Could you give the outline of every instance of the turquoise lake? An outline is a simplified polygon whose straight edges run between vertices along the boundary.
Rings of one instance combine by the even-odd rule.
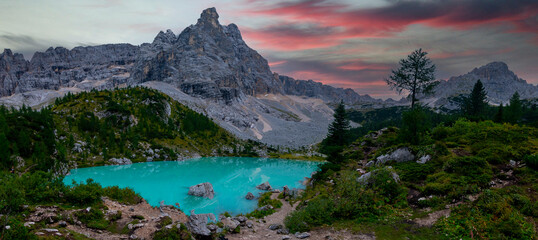
[[[304,188],[303,181],[318,169],[319,162],[258,158],[218,157],[210,157],[181,161],[153,162],[137,163],[130,165],[93,167],[89,168],[73,169],[63,181],[67,184],[71,184],[73,180],[80,182],[90,178],[104,186],[131,187],[153,206],[159,206],[160,202],[164,200],[165,204],[170,205],[180,204],[180,209],[188,214],[192,208],[197,213],[210,213],[219,214],[227,211],[234,215],[241,213],[245,214],[257,208],[257,200],[245,200],[246,193],[251,192],[257,197],[261,191],[255,187],[264,182],[268,181],[273,188],[281,188],[286,185],[290,188]],[[213,199],[209,199],[187,195],[189,187],[203,182],[210,182],[213,186],[216,195]]]

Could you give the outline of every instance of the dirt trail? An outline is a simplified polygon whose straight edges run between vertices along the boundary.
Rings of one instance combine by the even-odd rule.
[[[298,239],[291,233],[286,235],[282,234],[277,234],[277,231],[268,229],[271,224],[279,224],[284,225],[283,223],[286,216],[295,209],[299,203],[295,203],[292,207],[288,201],[280,200],[284,205],[274,213],[262,219],[255,221],[252,228],[242,227],[240,233],[234,234],[229,234],[225,237],[231,240],[281,240],[285,236],[289,236],[289,239]],[[336,231],[333,229],[319,229],[308,232],[312,235],[305,239],[310,240],[325,240],[329,239],[338,240],[374,240],[375,236],[365,235],[356,235],[344,230]],[[272,195],[272,199],[277,199],[278,193]]]

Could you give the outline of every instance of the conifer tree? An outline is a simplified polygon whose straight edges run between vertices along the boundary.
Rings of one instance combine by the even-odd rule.
[[[512,123],[517,123],[521,117],[523,112],[522,105],[519,93],[516,91],[510,99],[510,104],[507,108],[506,120]]]
[[[11,167],[9,147],[9,142],[6,136],[3,132],[0,132],[0,163],[5,167]]]
[[[428,93],[436,84],[434,74],[436,67],[427,56],[426,58],[427,52],[418,49],[413,52],[405,59],[401,59],[399,62],[400,67],[396,70],[392,70],[392,73],[386,81],[391,88],[396,90],[400,93],[404,90],[409,91],[411,96],[411,106],[413,109],[417,100],[417,95],[421,93]]]
[[[479,79],[475,84],[471,93],[468,98],[464,102],[464,112],[469,118],[478,120],[482,119],[487,106],[487,102],[486,99],[487,93],[481,81]]]
[[[336,146],[344,146],[347,142],[347,137],[350,125],[345,108],[343,101],[342,100],[335,110],[334,115],[334,121],[330,125],[328,130],[327,145]]]
[[[341,101],[334,113],[334,121],[329,125],[327,137],[323,140],[322,145],[320,151],[328,155],[328,161],[337,164],[341,163],[343,159],[341,153],[344,147],[347,143],[348,139],[350,125],[345,108],[343,101]]]
[[[501,103],[495,116],[494,117],[494,121],[498,123],[499,123],[503,122],[504,118],[503,113],[504,115],[503,110],[503,104]]]

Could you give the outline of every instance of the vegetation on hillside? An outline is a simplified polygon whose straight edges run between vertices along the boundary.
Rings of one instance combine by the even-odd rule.
[[[355,140],[352,144],[344,146],[342,164],[328,163],[314,177],[312,187],[308,187],[301,199],[300,207],[286,218],[286,225],[292,232],[309,230],[323,226],[343,227],[365,233],[376,231],[376,236],[389,235],[395,239],[410,237],[417,239],[535,239],[538,219],[538,190],[536,166],[538,155],[538,129],[530,126],[508,123],[496,123],[490,120],[482,121],[478,117],[470,121],[463,118],[464,114],[453,115],[436,113],[418,106],[408,112],[400,108],[384,109],[371,113],[350,112],[351,118],[368,120],[363,116],[368,115],[373,117],[370,121],[379,122],[387,116],[385,125],[369,125],[373,131]],[[382,163],[377,160],[380,156],[393,153],[396,149],[407,149],[415,156],[413,161],[390,161]],[[445,213],[448,208],[451,213],[448,217],[441,217],[431,226],[420,225],[414,222],[420,222],[430,214]],[[402,118],[391,116],[390,111],[399,111]],[[420,162],[416,160],[427,156],[430,161]],[[518,118],[519,123],[526,121]]]

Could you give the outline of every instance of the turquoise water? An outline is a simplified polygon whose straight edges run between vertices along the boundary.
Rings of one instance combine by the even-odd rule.
[[[71,170],[71,174],[65,177],[64,182],[71,185],[72,181],[81,182],[91,178],[105,187],[108,186],[131,187],[153,206],[159,206],[160,201],[164,200],[165,204],[170,205],[180,204],[180,209],[188,214],[192,208],[197,213],[210,213],[219,214],[227,211],[235,215],[241,213],[245,214],[256,209],[257,201],[253,200],[249,201],[244,198],[248,192],[252,192],[256,197],[261,191],[255,188],[258,184],[268,181],[273,188],[281,188],[286,185],[290,188],[305,188],[301,183],[305,177],[310,177],[311,173],[318,169],[318,163],[314,162],[277,159],[253,158],[219,157],[193,159],[179,162],[174,161],[137,163],[131,165],[113,166],[106,166],[76,169]],[[203,182],[210,182],[213,186],[216,195],[213,199],[209,199],[187,195],[189,187]]]

